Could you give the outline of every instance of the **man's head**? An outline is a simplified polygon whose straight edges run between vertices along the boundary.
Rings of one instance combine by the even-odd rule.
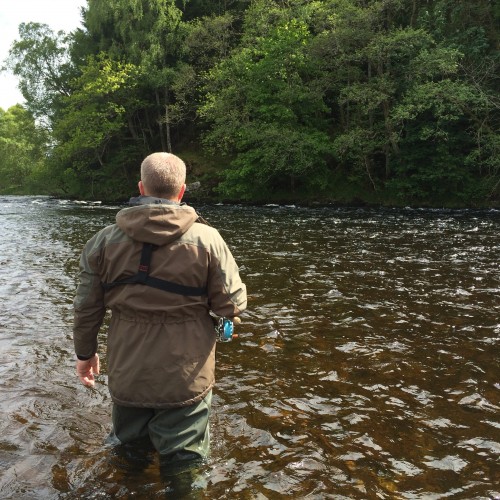
[[[160,152],[151,154],[144,159],[141,165],[141,180],[139,183],[139,188],[141,195],[152,196],[176,201],[180,201],[184,193],[185,187],[186,171],[186,167],[183,161],[175,155],[168,153]]]

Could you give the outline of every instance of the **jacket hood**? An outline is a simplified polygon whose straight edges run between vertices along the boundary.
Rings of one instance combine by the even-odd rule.
[[[153,204],[143,204],[124,209],[119,212],[116,217],[116,222],[119,228],[123,230],[128,236],[137,241],[151,243],[158,246],[168,244],[177,239],[189,229],[194,224],[198,217],[197,213],[192,207],[175,203],[157,203]]]

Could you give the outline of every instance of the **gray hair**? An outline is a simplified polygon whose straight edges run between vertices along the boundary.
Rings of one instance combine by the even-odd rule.
[[[162,152],[151,154],[144,159],[141,165],[141,179],[145,190],[148,195],[153,196],[170,199],[178,195],[185,182],[186,176],[186,167],[184,162],[179,158],[173,154]]]

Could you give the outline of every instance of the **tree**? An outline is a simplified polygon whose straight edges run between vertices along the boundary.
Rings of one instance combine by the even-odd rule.
[[[171,138],[172,114],[171,106],[175,99],[173,88],[175,86],[176,64],[182,41],[182,33],[180,29],[182,12],[176,5],[175,0],[112,0],[108,2],[89,0],[85,18],[85,24],[91,37],[99,38],[99,49],[107,52],[112,59],[123,60],[141,67],[142,75],[153,94],[157,115],[154,119],[158,126],[162,149],[167,152],[172,150]]]
[[[48,188],[47,183],[43,181],[43,177],[48,137],[45,130],[37,125],[32,114],[19,104],[5,111],[0,108],[0,192],[4,193],[19,194],[33,193],[38,194],[46,193]]]
[[[245,25],[250,27],[239,49],[209,72],[209,78],[206,89],[207,98],[199,113],[212,126],[206,137],[207,142],[233,159],[221,189],[228,195],[249,198],[266,195],[266,191],[284,188],[295,190],[297,180],[310,185],[322,180],[330,149],[322,92],[309,83],[314,82],[315,63],[308,58],[306,51],[311,36],[306,23],[296,19],[287,19],[279,8],[264,2],[256,2],[247,14]],[[273,27],[261,20],[275,15],[279,19]],[[263,31],[257,36],[259,29]]]
[[[326,0],[318,9],[315,17],[317,34],[311,44],[311,50],[322,66],[322,84],[332,116],[335,159],[347,178],[364,193],[370,188],[381,200],[388,196],[419,203],[441,199],[470,200],[471,193],[480,198],[477,171],[471,170],[467,160],[476,154],[475,136],[483,137],[482,158],[491,153],[497,142],[476,131],[480,123],[484,132],[493,130],[487,123],[493,118],[485,99],[474,95],[473,86],[463,80],[462,65],[466,58],[456,45],[449,43],[449,38],[434,36],[421,20],[427,8],[431,13],[436,5],[450,2],[425,2],[401,0],[362,2],[346,0]]]
[[[10,50],[5,69],[10,69],[19,79],[19,87],[26,102],[26,107],[38,120],[43,120],[49,126],[58,107],[59,100],[63,97],[67,97],[70,93],[69,80],[76,74],[68,56],[68,47],[69,39],[62,30],[56,34],[47,25],[38,23],[20,23],[19,28],[20,40],[15,41]]]
[[[457,49],[462,55],[459,64],[460,80],[469,88],[464,92],[458,92],[455,101],[469,121],[462,128],[453,132],[453,137],[459,137],[464,128],[467,132],[469,148],[462,148],[462,155],[465,164],[476,180],[476,197],[480,199],[500,199],[500,193],[500,99],[498,91],[500,80],[500,29],[500,3],[487,0],[478,0],[474,2],[463,0],[433,0],[419,10],[418,22],[430,32],[440,44]],[[466,94],[469,98],[464,100]]]
[[[112,196],[112,187],[120,192],[120,185],[131,185],[126,163],[118,166],[109,154],[113,147],[127,151],[131,158],[140,157],[142,153],[139,140],[124,140],[133,114],[145,104],[136,97],[136,89],[140,80],[140,69],[133,65],[115,62],[108,59],[105,55],[95,58],[89,58],[81,76],[73,83],[74,89],[71,95],[64,100],[64,115],[58,120],[54,129],[54,137],[58,141],[53,153],[53,161],[60,165],[59,170],[66,165],[72,165],[72,171],[62,175],[61,179],[64,183],[68,177],[74,181],[76,177],[86,189],[90,184],[90,193],[92,197],[105,194]],[[99,188],[95,187],[98,180],[100,184]]]

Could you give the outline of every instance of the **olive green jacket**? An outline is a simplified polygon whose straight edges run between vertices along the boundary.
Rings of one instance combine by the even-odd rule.
[[[214,384],[216,337],[210,311],[217,315],[232,318],[246,309],[246,287],[241,281],[236,263],[226,244],[215,228],[197,222],[198,216],[192,207],[144,197],[141,205],[123,209],[117,214],[116,224],[106,227],[89,240],[83,251],[80,262],[80,280],[74,302],[74,344],[76,354],[83,359],[97,353],[98,335],[107,309],[112,313],[107,339],[107,369],[110,395],[115,403],[126,406],[156,408],[178,407],[196,403],[210,391]],[[104,291],[102,283],[110,283],[137,273],[144,241],[158,246],[153,252],[150,268],[150,276],[189,286],[207,289],[207,294],[200,296],[181,295],[140,284],[125,284]]]

